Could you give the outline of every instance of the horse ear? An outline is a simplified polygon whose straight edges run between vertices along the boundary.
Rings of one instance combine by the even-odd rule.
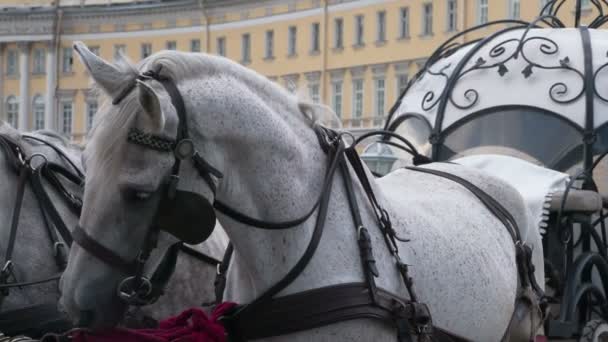
[[[138,98],[141,106],[146,114],[148,115],[156,129],[162,129],[164,126],[164,115],[163,115],[158,96],[154,89],[144,82],[137,80],[137,85],[139,94]]]
[[[79,41],[74,43],[73,48],[77,52],[80,59],[83,63],[96,84],[97,84],[108,94],[112,97],[116,96],[122,89],[127,80],[132,76],[122,71],[116,66],[108,62],[91,52],[84,43]]]

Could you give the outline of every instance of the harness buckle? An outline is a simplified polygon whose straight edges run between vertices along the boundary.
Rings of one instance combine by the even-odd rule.
[[[127,304],[135,306],[143,306],[151,303],[153,299],[148,297],[152,292],[153,288],[150,280],[146,277],[141,276],[137,277],[132,276],[122,280],[117,289],[117,296]]]
[[[177,143],[174,150],[174,153],[177,159],[181,160],[185,160],[190,158],[195,154],[195,150],[193,141],[190,139],[183,139],[178,142]]]
[[[61,251],[59,250],[64,250],[65,252],[66,247],[65,243],[60,241],[56,242],[55,242],[53,246],[54,252],[54,257],[58,257]]]

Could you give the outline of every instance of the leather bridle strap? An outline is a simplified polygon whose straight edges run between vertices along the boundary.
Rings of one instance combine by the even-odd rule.
[[[83,249],[108,265],[115,267],[125,274],[128,274],[134,272],[136,265],[135,261],[128,261],[115,253],[92,238],[78,225],[77,225],[72,234],[74,241],[78,243]]]
[[[273,297],[288,286],[301,274],[312,258],[318,246],[324,230],[331,193],[335,171],[336,171],[344,151],[344,145],[342,141],[338,139],[338,143],[332,154],[331,163],[328,169],[327,178],[329,181],[327,185],[323,190],[316,222],[309,244],[303,254],[295,265],[285,276],[269,289],[249,304],[243,306],[231,316],[238,320],[240,315],[244,315],[248,312],[255,311],[260,306],[271,301]]]

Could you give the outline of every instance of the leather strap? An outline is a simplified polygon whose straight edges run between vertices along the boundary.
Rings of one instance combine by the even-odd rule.
[[[218,265],[217,272],[214,284],[216,303],[221,303],[223,300],[223,296],[225,289],[226,285],[227,271],[234,252],[234,246],[230,241],[225,252],[222,260],[220,264]]]
[[[216,266],[222,263],[221,262],[221,261],[211,256],[205,254],[187,245],[181,243],[180,247],[180,251],[197,259],[212,266]]]
[[[404,307],[403,318],[409,320],[427,320],[429,316],[428,309],[423,304],[413,303],[407,301],[381,289],[377,289],[377,301],[373,302],[366,283],[346,283],[301,292],[276,298],[269,302],[261,305],[255,312],[245,313],[239,316],[231,315],[222,317],[220,321],[226,325],[229,332],[235,332],[239,335],[236,341],[272,337],[307,330],[354,319],[375,319],[387,322],[393,322],[396,308]],[[467,341],[464,338],[443,332],[442,336],[448,335],[450,339],[443,339],[438,341]]]
[[[417,167],[406,167],[406,169],[434,175],[451,180],[461,185],[467,189],[479,199],[485,207],[499,219],[507,229],[512,238],[514,243],[517,243],[521,241],[520,233],[516,221],[510,213],[498,202],[478,187],[466,180],[453,174],[437,170]]]
[[[90,253],[100,260],[109,265],[117,268],[122,272],[126,274],[133,273],[137,264],[133,261],[128,261],[118,255],[108,248],[99,243],[88,235],[78,224],[72,232],[73,239],[84,249],[89,253]]]

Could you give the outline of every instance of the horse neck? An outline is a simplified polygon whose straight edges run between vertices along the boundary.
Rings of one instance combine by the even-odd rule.
[[[219,187],[216,199],[239,211],[252,217],[271,222],[287,221],[304,215],[310,210],[320,193],[328,159],[322,151],[312,128],[299,111],[295,100],[273,101],[272,107],[248,88],[238,89],[239,95],[240,111],[226,114],[224,101],[235,103],[234,98],[203,95],[204,89],[216,89],[221,87],[208,78],[206,84],[193,86],[188,106],[193,112],[198,108],[205,108],[207,113],[213,113],[218,102],[224,107],[217,110],[222,116],[205,115],[197,124],[196,115],[193,124],[198,126],[199,131],[207,132],[208,136],[198,138],[206,141],[203,154],[210,157],[210,163],[219,163],[224,175]],[[305,248],[313,228],[315,215],[305,223],[288,230],[270,232],[257,229],[237,222],[219,213],[218,218],[235,247],[235,260],[247,273],[253,284],[254,296],[270,286],[294,264]],[[205,97],[208,102],[200,103]],[[222,125],[212,126],[220,121]]]

